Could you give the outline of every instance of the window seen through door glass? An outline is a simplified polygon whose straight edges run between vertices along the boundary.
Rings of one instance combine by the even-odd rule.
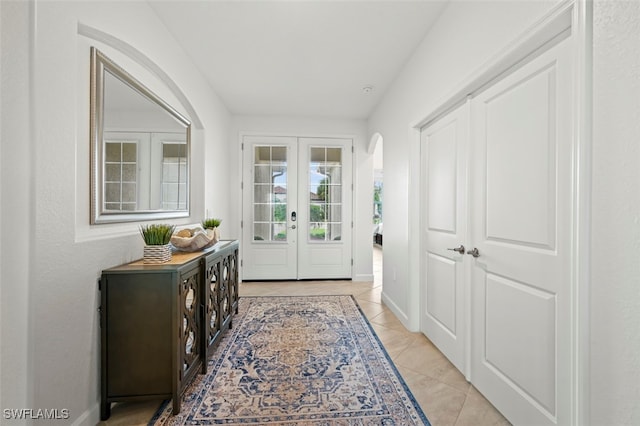
[[[254,151],[253,212],[253,241],[285,242],[287,238],[287,226],[286,222],[287,208],[287,151],[285,146],[255,146]]]
[[[342,232],[342,148],[336,147],[310,147],[309,178],[309,200],[308,241],[313,242],[337,241],[341,240]]]

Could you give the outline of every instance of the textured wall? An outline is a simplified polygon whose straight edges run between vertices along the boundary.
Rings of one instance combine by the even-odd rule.
[[[640,251],[640,1],[598,1],[594,3],[593,42],[593,97],[594,101],[593,142],[592,276],[591,337],[591,425],[640,425],[640,262],[638,258]]]
[[[199,221],[203,217],[207,199],[227,199],[229,190],[225,184],[213,185],[211,181],[222,181],[228,171],[225,161],[213,166],[204,158],[218,151],[224,152],[230,115],[157,17],[145,2],[118,2],[35,1],[31,2],[2,2],[2,99],[3,115],[2,152],[2,317],[2,408],[69,409],[70,419],[51,423],[96,425],[98,418],[99,382],[99,339],[97,279],[101,270],[142,256],[142,242],[135,224],[89,226],[89,43],[89,39],[78,34],[80,24],[94,28],[132,46],[163,70],[179,88],[201,120],[202,126],[194,131],[192,172],[195,209],[186,223]],[[168,95],[166,88],[149,78],[148,71],[141,80],[160,95]],[[223,205],[216,211],[221,218],[227,218],[228,208]],[[124,66],[135,66],[130,57]],[[126,55],[120,54],[118,60],[125,61]],[[11,179],[5,179],[5,173],[11,173]],[[5,49],[5,40],[12,43]],[[117,54],[112,48],[107,54]],[[14,238],[5,240],[10,233]]]
[[[418,213],[409,210],[413,197],[408,188],[415,178],[419,165],[419,152],[413,152],[412,141],[409,137],[409,128],[418,120],[424,119],[426,115],[456,89],[476,71],[552,8],[558,2],[532,1],[454,1],[449,4],[393,84],[387,91],[383,99],[369,119],[368,128],[370,136],[377,132],[384,138],[384,217],[384,293],[397,314],[408,319],[409,325],[417,329],[418,301],[416,289],[411,288],[412,274],[417,274],[417,262],[411,262],[420,234],[417,229],[410,229],[409,223],[411,216]]]
[[[25,2],[0,2],[1,77],[0,96],[1,123],[0,148],[0,284],[1,288],[0,307],[0,408],[29,406],[32,372],[30,367],[27,313],[29,309],[29,263],[32,235],[29,218],[32,202],[31,163],[17,160],[31,158],[31,146],[27,142],[30,136],[30,125],[29,102],[30,98],[29,77],[30,55],[31,51],[28,33],[31,26],[29,4]]]

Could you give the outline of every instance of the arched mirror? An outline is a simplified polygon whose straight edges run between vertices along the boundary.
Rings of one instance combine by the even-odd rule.
[[[91,180],[91,224],[178,218],[189,216],[190,122],[173,108],[96,48],[91,47]]]

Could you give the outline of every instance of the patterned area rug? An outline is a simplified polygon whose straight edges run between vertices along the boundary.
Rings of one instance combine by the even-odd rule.
[[[234,328],[229,330],[209,361],[209,373],[198,377],[184,393],[180,415],[172,416],[170,402],[164,403],[149,424],[154,425],[203,425],[207,424],[246,425],[429,425],[428,421],[394,366],[368,322],[351,296],[307,296],[303,297],[241,297],[239,315],[234,320]]]

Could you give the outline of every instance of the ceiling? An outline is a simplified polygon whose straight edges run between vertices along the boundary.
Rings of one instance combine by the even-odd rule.
[[[342,1],[320,0],[278,1],[148,0],[151,6],[185,50],[232,114],[263,115],[284,115],[364,119],[368,117],[444,8],[447,0],[402,1],[398,0]],[[366,86],[374,87],[369,93],[363,93]]]

